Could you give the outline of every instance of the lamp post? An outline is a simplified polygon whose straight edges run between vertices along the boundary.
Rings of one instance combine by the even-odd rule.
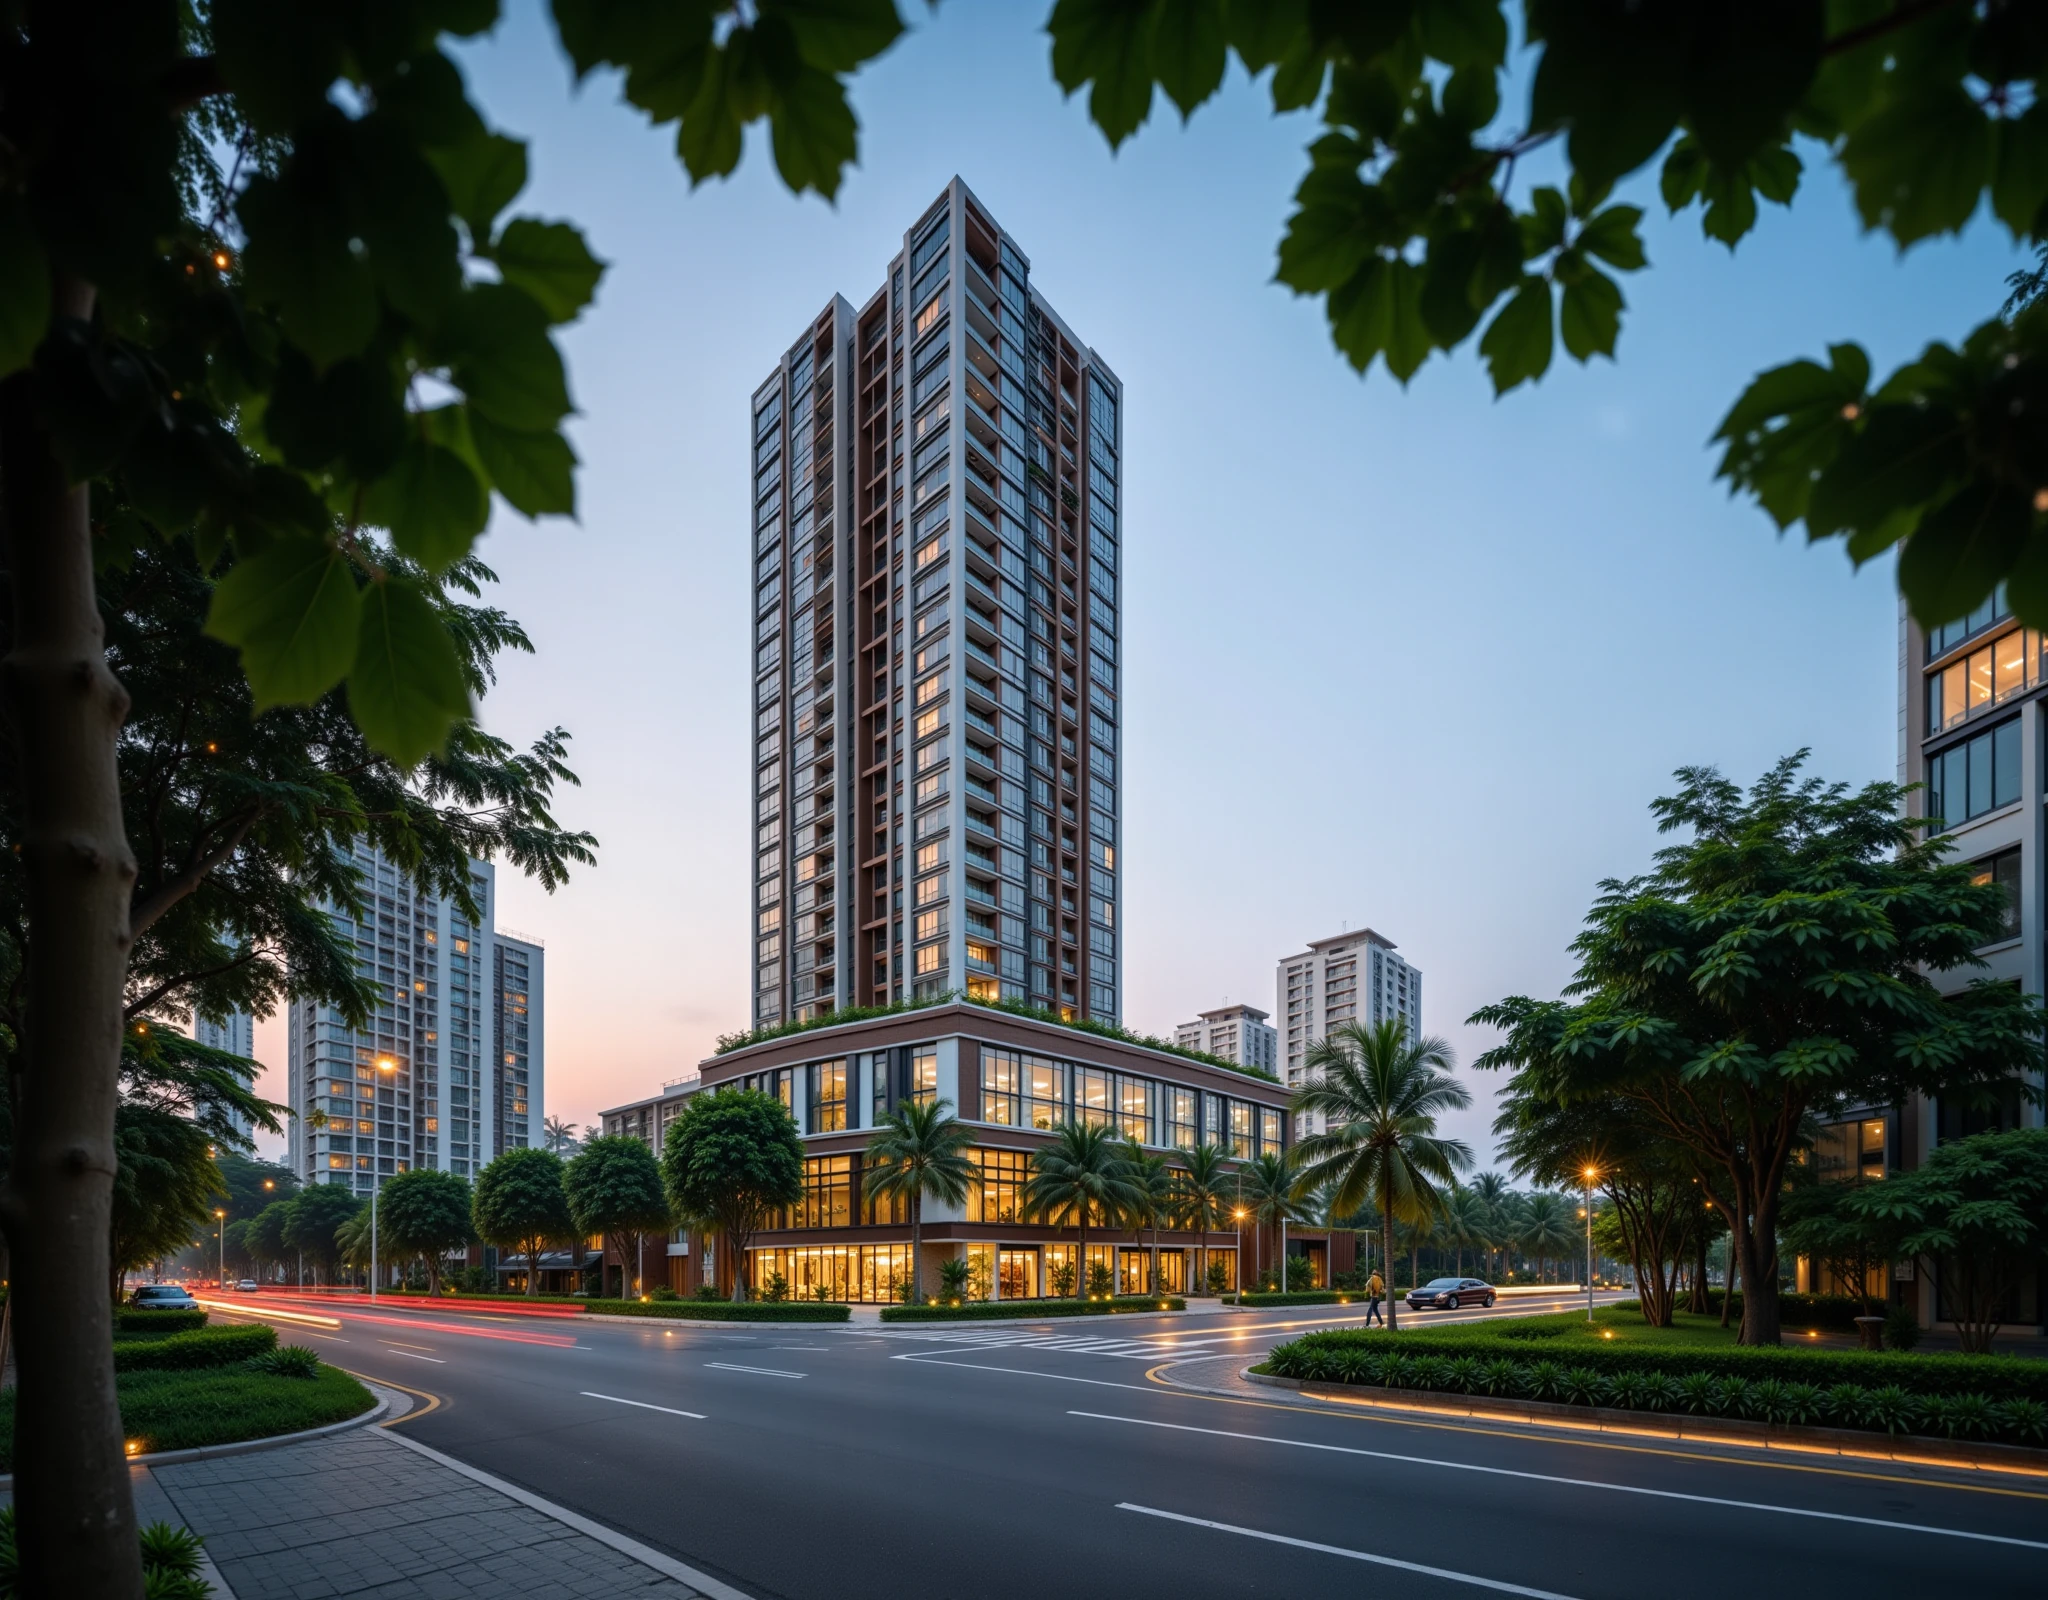
[[[1237,1291],[1240,1306],[1244,1292],[1242,1281],[1242,1225],[1247,1212],[1240,1206],[1234,1209],[1236,1247],[1235,1262],[1237,1282]]]
[[[1585,1184],[1587,1321],[1593,1322],[1593,1298],[1594,1256],[1592,1226],[1593,1208],[1593,1185],[1597,1175],[1597,1169],[1590,1164],[1582,1170]]]
[[[217,1236],[219,1240],[219,1260],[220,1264],[219,1287],[222,1291],[226,1290],[224,1233],[225,1211],[221,1209],[215,1209],[214,1214],[217,1220]]]
[[[381,1187],[381,1175],[373,1165],[372,1172],[371,1215],[370,1298],[374,1301],[377,1296],[378,1239],[377,1232],[377,1207],[379,1191]],[[395,1072],[396,1063],[391,1057],[380,1057],[376,1063],[378,1071],[387,1074]]]

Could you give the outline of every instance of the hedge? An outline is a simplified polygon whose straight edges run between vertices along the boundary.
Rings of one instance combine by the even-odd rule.
[[[805,1301],[748,1301],[744,1302],[681,1300],[649,1301],[614,1299],[594,1299],[584,1302],[590,1314],[623,1315],[684,1320],[821,1323],[849,1321],[852,1309],[845,1303]]]
[[[1866,1302],[1855,1297],[1781,1293],[1779,1297],[1780,1326],[1799,1329],[1813,1328],[1856,1333],[1855,1319],[1866,1312]],[[1707,1295],[1709,1312],[1719,1314],[1724,1291],[1709,1288]],[[1732,1296],[1731,1319],[1738,1321],[1742,1313],[1743,1295],[1739,1290]],[[1881,1304],[1877,1313],[1881,1317],[1884,1308]],[[1682,1290],[1679,1303],[1685,1303]]]
[[[1823,1386],[1846,1384],[1895,1389],[1914,1396],[1992,1394],[2048,1405],[2048,1362],[2012,1357],[1823,1350],[1786,1347],[1651,1345],[1575,1342],[1552,1358],[1530,1347],[1545,1341],[1515,1337],[1504,1330],[1492,1336],[1447,1330],[1418,1334],[1342,1329],[1311,1332],[1272,1351],[1273,1371],[1284,1376],[1309,1376],[1281,1362],[1305,1366],[1321,1381],[1375,1381],[1357,1378],[1336,1380],[1329,1374],[1370,1354],[1381,1361],[1390,1355],[1523,1363],[1541,1362],[1562,1369],[1582,1369],[1606,1378],[1629,1374],[1701,1374],[1710,1378]]]
[[[157,1310],[117,1308],[115,1315],[115,1332],[117,1336],[148,1337],[189,1331],[207,1326],[209,1314],[205,1309],[183,1310]]]
[[[277,1347],[277,1331],[268,1325],[254,1324],[206,1328],[149,1339],[118,1341],[113,1345],[115,1371],[186,1370],[230,1365]]]
[[[1119,1296],[1108,1299],[1076,1299],[1071,1297],[1029,1300],[979,1301],[951,1304],[895,1305],[882,1308],[880,1316],[883,1322],[1024,1319],[1088,1315],[1152,1312],[1185,1309],[1185,1300],[1179,1297]]]
[[[323,1365],[314,1378],[271,1376],[236,1367],[198,1371],[124,1372],[115,1380],[124,1433],[145,1452],[165,1451],[269,1437],[324,1426],[362,1414],[376,1404],[370,1392],[344,1371]],[[13,1471],[15,1389],[0,1391],[0,1472]]]

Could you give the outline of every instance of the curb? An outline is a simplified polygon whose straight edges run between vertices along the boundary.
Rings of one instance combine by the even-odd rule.
[[[917,1330],[1027,1325],[1038,1323],[1061,1326],[1077,1324],[1126,1323],[1145,1317],[1175,1317],[1193,1314],[1191,1307],[1180,1311],[1160,1310],[1115,1313],[1095,1313],[1072,1315],[1001,1316],[926,1320],[892,1320],[875,1324],[880,1329],[910,1329]]]
[[[579,1323],[599,1323],[615,1325],[668,1326],[727,1329],[749,1327],[790,1328],[846,1328],[851,1321],[827,1321],[788,1319],[694,1319],[647,1315],[586,1313],[573,1320]]]
[[[1239,1375],[1252,1384],[1295,1391],[1312,1400],[1367,1403],[1378,1409],[1409,1411],[1533,1425],[1564,1423],[1578,1428],[1814,1453],[1830,1453],[1914,1464],[2048,1475],[2048,1450],[1994,1443],[1968,1443],[1910,1436],[1897,1440],[1870,1431],[1710,1418],[1679,1418],[1671,1414],[1538,1401],[1478,1402],[1421,1391],[1336,1383],[1314,1383],[1246,1370]]]
[[[373,1407],[351,1418],[316,1428],[285,1434],[170,1451],[141,1454],[125,1458],[125,1465],[150,1467],[169,1466],[185,1462],[250,1453],[312,1440],[375,1422],[390,1407],[387,1400],[379,1399]],[[12,1490],[13,1474],[0,1475],[0,1490]]]

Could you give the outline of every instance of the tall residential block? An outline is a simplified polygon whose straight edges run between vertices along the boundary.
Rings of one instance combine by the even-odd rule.
[[[1198,1050],[1242,1066],[1277,1072],[1277,1030],[1269,1024],[1269,1013],[1247,1005],[1235,1005],[1200,1013],[1195,1021],[1177,1025],[1175,1041],[1180,1047]]]
[[[1302,1084],[1306,1050],[1343,1023],[1362,1022],[1369,1027],[1391,1019],[1404,1022],[1411,1040],[1421,1036],[1422,972],[1397,954],[1394,943],[1368,928],[1312,942],[1305,951],[1281,960],[1276,975],[1276,1014],[1285,1018],[1285,1082],[1292,1088]],[[1305,1113],[1298,1118],[1297,1135],[1323,1131],[1321,1115]]]
[[[1029,1001],[1069,1016],[1117,1020],[1121,1011],[1119,695],[1121,383],[1034,288],[1027,255],[957,178],[907,233],[881,284],[858,309],[836,296],[805,329],[751,399],[755,799],[754,1020],[757,1025],[862,1005],[952,993]]]
[[[359,920],[332,906],[327,912],[354,949],[357,972],[376,983],[383,998],[363,1028],[354,1030],[335,1008],[307,1000],[293,1001],[287,1017],[291,1168],[305,1181],[345,1183],[363,1193],[416,1164],[469,1177],[503,1149],[542,1142],[543,1066],[540,949],[530,941],[494,934],[495,876],[490,863],[470,862],[470,894],[481,917],[470,919],[453,899],[420,892],[377,851],[360,845],[349,858],[360,875],[365,914]]]

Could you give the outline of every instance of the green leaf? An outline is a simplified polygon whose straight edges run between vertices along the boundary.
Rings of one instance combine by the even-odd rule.
[[[479,413],[469,415],[469,436],[477,458],[493,485],[509,504],[531,519],[548,514],[575,516],[574,469],[577,461],[567,441],[556,431],[532,432],[501,428]]]
[[[1227,34],[1248,74],[1255,75],[1279,61],[1307,32],[1308,0],[1227,0]]]
[[[807,64],[800,67],[792,80],[780,87],[769,112],[774,159],[785,184],[796,194],[810,188],[828,199],[835,196],[845,167],[856,158],[858,125],[839,79]]]
[[[1937,233],[1959,231],[1974,211],[1992,174],[1995,138],[1990,120],[1960,83],[1930,84],[1896,99],[1852,130],[1841,152],[1842,166],[1853,184],[1857,208],[1867,228],[1886,228],[1901,247]]]
[[[1996,123],[1997,143],[1996,169],[1993,184],[1993,207],[1997,216],[2018,237],[2037,235],[2044,203],[2048,203],[2048,101],[2037,99],[2024,116]]]
[[[500,134],[490,134],[449,147],[430,148],[425,152],[441,179],[456,215],[462,219],[476,240],[488,239],[494,230],[496,218],[527,183],[526,144]]]
[[[49,324],[51,300],[50,275],[44,251],[25,207],[19,198],[11,195],[0,201],[0,377],[27,367]]]
[[[524,289],[540,304],[552,322],[563,323],[574,319],[593,297],[606,265],[591,254],[579,230],[566,223],[546,223],[530,218],[516,218],[509,222],[491,252],[504,280]]]
[[[1602,210],[1585,223],[1578,236],[1578,243],[1583,250],[1621,270],[1640,270],[1648,264],[1637,229],[1642,216],[1641,208],[1631,205],[1614,205]]]
[[[432,571],[440,572],[468,553],[487,518],[488,503],[485,491],[468,465],[454,450],[417,438],[406,446],[394,470],[368,486],[362,507],[366,520],[390,528],[396,547]]]
[[[1553,187],[1545,186],[1534,190],[1531,195],[1531,210],[1521,218],[1524,258],[1530,259],[1562,246],[1569,217],[1569,209],[1563,194]]]
[[[323,542],[299,538],[278,539],[256,555],[238,560],[215,588],[206,633],[238,648],[258,712],[278,704],[312,702],[344,678],[356,658],[362,600],[346,558]]]
[[[334,205],[290,168],[282,179],[260,178],[251,183],[237,207],[247,238],[243,259],[244,280],[251,298],[275,305],[287,336],[320,367],[362,351],[376,328],[378,297],[368,264],[351,249],[347,226]]]
[[[1467,132],[1476,133],[1492,122],[1499,109],[1498,73],[1492,68],[1474,66],[1457,69],[1446,82],[1441,95],[1441,107],[1446,118]]]
[[[1158,0],[1057,0],[1046,25],[1052,40],[1052,66],[1055,79],[1069,96],[1092,82],[1088,113],[1115,149],[1141,126],[1149,114],[1154,88],[1153,48]]]
[[[890,47],[904,30],[893,0],[760,0],[758,11],[763,18],[779,18],[790,26],[803,60],[830,74],[851,73]]]
[[[1969,471],[1962,428],[1954,414],[1943,407],[1890,404],[1872,406],[1815,484],[1806,512],[1810,537],[1879,527],[1899,511],[1917,508],[1945,493]],[[1942,617],[1965,614],[1968,606]]]
[[[1180,4],[1165,6],[1158,11],[1152,46],[1153,60],[1160,86],[1186,119],[1221,86],[1227,58],[1222,0],[1183,0]]]
[[[1483,307],[1472,294],[1481,262],[1482,248],[1479,233],[1469,229],[1441,235],[1431,241],[1424,267],[1419,301],[1422,319],[1434,344],[1446,350],[1454,348],[1477,324]]]
[[[1493,318],[1481,340],[1480,351],[1488,366],[1497,395],[1503,394],[1522,383],[1540,378],[1548,369],[1553,352],[1553,311],[1549,283],[1540,277],[1527,276],[1521,286]]]
[[[1508,41],[1508,25],[1500,0],[1432,0],[1417,10],[1422,45],[1427,55],[1453,68],[1455,73],[1484,72],[1489,78],[1505,59]]]
[[[393,306],[415,320],[431,323],[462,288],[463,277],[457,234],[449,218],[451,202],[441,179],[421,153],[409,130],[396,119],[379,113],[360,120],[354,127],[355,176],[366,192],[360,227],[375,280]]]
[[[1420,303],[1422,272],[1418,265],[1396,258],[1389,263],[1392,293],[1385,357],[1389,372],[1404,385],[1426,360],[1433,346],[1421,315]]]
[[[453,723],[470,714],[469,692],[461,660],[438,613],[418,589],[402,580],[390,579],[372,585],[362,601],[359,642],[354,666],[346,678],[351,715],[373,748],[408,769],[441,748]]]
[[[1311,171],[1297,191],[1297,206],[1279,246],[1276,279],[1302,295],[1327,292],[1350,280],[1374,251],[1375,237],[1369,219],[1370,193],[1354,172]]]
[[[1559,314],[1559,332],[1568,354],[1583,364],[1596,354],[1612,357],[1624,303],[1622,293],[1612,279],[1588,265],[1563,284]]]
[[[346,45],[339,7],[312,3],[278,6],[263,0],[215,0],[208,13],[211,41],[224,79],[235,98],[235,104],[261,133],[283,135],[324,108],[328,90],[344,68]]]
[[[1898,581],[1915,617],[1927,626],[1965,615],[1990,595],[1998,582],[2011,570],[2028,541],[2034,518],[2028,498],[2002,484],[1981,481],[1972,483],[1926,513],[1907,542],[1899,562]]]
[[[1651,158],[1669,137],[1679,118],[1685,62],[1678,6],[1549,5],[1543,8],[1544,43],[1531,92],[1530,125],[1539,128],[1569,127],[1568,150],[1571,167],[1594,183],[1615,181]]]
[[[695,94],[681,115],[677,136],[677,151],[695,186],[708,178],[728,175],[736,168],[743,149],[744,118],[738,102],[737,59],[730,47],[707,50],[702,75]]]
[[[546,315],[533,297],[512,284],[479,284],[471,286],[451,307],[441,329],[441,344],[448,352],[454,383],[463,390],[472,410],[512,429],[550,430],[571,409],[561,357],[549,336]]]
[[[1365,262],[1351,278],[1329,292],[1326,306],[1335,345],[1357,371],[1364,373],[1386,346],[1391,335],[1394,301],[1394,277],[1390,261],[1376,256]]]

